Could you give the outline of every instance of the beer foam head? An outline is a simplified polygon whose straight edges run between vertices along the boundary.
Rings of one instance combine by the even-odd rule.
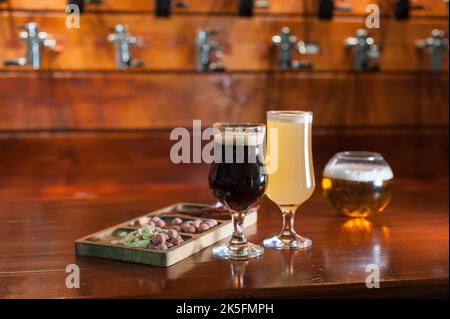
[[[359,182],[382,180],[389,180],[393,178],[393,172],[389,166],[381,165],[370,164],[352,163],[342,163],[344,164],[328,165],[326,166],[323,175],[330,178],[346,180],[351,181],[361,181]]]
[[[290,123],[312,123],[313,116],[312,112],[304,111],[268,111],[267,114],[267,118],[271,121]]]
[[[227,130],[224,132],[219,132],[214,134],[214,139],[216,143],[226,145],[240,145],[257,146],[262,144],[264,140],[264,132],[247,132],[244,130]]]

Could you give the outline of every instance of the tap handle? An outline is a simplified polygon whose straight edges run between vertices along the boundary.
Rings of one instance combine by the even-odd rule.
[[[155,15],[158,17],[169,17],[171,13],[172,4],[172,0],[155,0]]]
[[[322,20],[331,20],[333,16],[334,12],[334,1],[332,0],[319,0],[318,3],[318,18]]]
[[[254,6],[253,4],[253,0],[238,0],[238,16],[245,17],[249,17],[253,16],[253,10]]]
[[[319,0],[318,3],[318,18],[321,20],[330,20],[333,18],[335,10],[348,12],[352,10],[352,6],[347,4],[342,4],[336,5],[334,0]]]
[[[398,20],[406,20],[410,18],[411,9],[412,10],[422,10],[426,8],[426,6],[419,4],[412,3],[410,0],[395,0],[394,7],[394,17]]]
[[[409,19],[410,16],[411,4],[409,0],[395,0],[394,9],[394,14],[396,19],[399,20],[405,20]]]

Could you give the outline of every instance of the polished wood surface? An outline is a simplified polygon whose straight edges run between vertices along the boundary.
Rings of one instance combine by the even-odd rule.
[[[215,40],[224,52],[222,62],[228,71],[264,71],[277,69],[277,50],[272,44],[272,36],[279,33],[282,27],[288,26],[299,39],[318,43],[321,47],[318,56],[294,54],[294,59],[312,62],[314,70],[337,71],[353,70],[353,53],[344,47],[345,39],[354,36],[357,28],[364,28],[364,17],[345,17],[337,18],[330,22],[316,19],[284,16],[266,16],[249,19],[240,19],[228,16],[180,16],[169,19],[159,19],[147,14],[87,14],[82,16],[81,23],[82,27],[78,29],[69,29],[65,27],[65,15],[57,13],[48,14],[19,12],[11,15],[0,11],[0,28],[4,30],[0,39],[0,61],[24,56],[25,44],[18,36],[20,26],[32,20],[40,24],[41,30],[50,33],[59,43],[57,50],[43,50],[42,70],[116,70],[114,45],[108,42],[107,37],[114,25],[119,23],[129,25],[130,33],[142,39],[143,47],[131,49],[135,58],[143,59],[146,65],[131,70],[151,70],[192,71],[196,69],[196,48],[194,44],[197,30],[203,28],[216,31]],[[434,28],[448,30],[448,20],[422,19],[417,21],[401,22],[391,20],[383,21],[383,28],[369,30],[382,49],[380,69],[386,71],[406,71],[429,70],[429,56],[425,53],[421,54],[415,47],[416,40],[428,38]],[[25,67],[14,67],[1,65],[0,69],[22,69]],[[444,69],[448,70],[448,53],[444,57]]]
[[[213,203],[214,199],[204,181],[197,184],[173,184],[123,185],[117,188],[81,187],[63,195],[54,193],[51,197],[31,196],[0,196],[0,298],[129,297],[301,297],[354,297],[363,298],[386,297],[448,297],[448,203],[448,179],[425,180],[397,178],[391,203],[384,213],[366,221],[349,219],[338,216],[321,194],[319,187],[311,199],[302,206],[297,217],[297,231],[313,240],[313,247],[307,251],[289,252],[267,250],[262,258],[245,263],[216,260],[208,248],[168,268],[161,268],[74,256],[74,239],[176,201],[187,201]],[[247,230],[249,240],[260,243],[263,239],[279,231],[281,220],[279,210],[265,198],[260,205],[258,224]],[[66,289],[66,265],[74,263],[81,267],[81,289]],[[380,267],[381,289],[366,289],[365,281],[368,274],[365,270],[370,263]]]
[[[193,72],[181,73],[174,72],[154,73],[52,72],[42,73],[9,71],[0,73],[0,130],[126,129],[150,129],[155,128],[192,127],[192,119],[200,119],[205,126],[218,121],[238,121],[265,122],[265,111],[278,107],[309,110],[315,113],[315,127],[415,126],[419,127],[448,125],[448,74],[410,73],[373,73],[289,72],[251,73],[243,72],[206,74]]]

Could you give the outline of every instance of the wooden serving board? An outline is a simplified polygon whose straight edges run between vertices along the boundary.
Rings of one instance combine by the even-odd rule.
[[[167,222],[174,218],[178,217],[185,221],[197,219],[208,220],[206,219],[189,215],[189,210],[208,207],[209,205],[188,203],[176,203],[176,204],[168,206],[132,219],[81,238],[75,241],[75,249],[76,255],[109,259],[158,266],[168,267],[215,243],[230,235],[232,231],[232,225],[231,220],[223,220],[217,219],[218,225],[202,233],[193,234],[180,232],[180,234],[185,241],[180,244],[164,251],[145,248],[130,247],[112,243],[113,241],[122,239],[119,234],[123,232],[130,232],[136,230],[145,225],[156,215]],[[249,211],[245,220],[245,227],[255,224],[257,220],[256,208]],[[180,214],[172,214],[176,212]]]

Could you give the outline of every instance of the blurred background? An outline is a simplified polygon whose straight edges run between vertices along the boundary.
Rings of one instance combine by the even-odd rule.
[[[393,169],[395,175],[407,178],[448,177],[448,1],[438,0],[397,1],[356,0],[338,1],[308,0],[89,0],[0,0],[0,196],[6,198],[20,192],[48,196],[71,195],[84,196],[78,190],[93,188],[107,192],[123,185],[184,182],[206,184],[208,164],[176,165],[170,162],[169,151],[174,142],[169,139],[171,128],[178,127],[192,128],[192,119],[201,120],[204,128],[217,121],[265,122],[265,112],[270,109],[291,109],[314,111],[313,146],[317,178],[326,162],[338,150],[368,150],[382,153]],[[369,4],[376,4],[380,10],[380,28],[368,28],[365,18],[374,11],[365,12]]]

